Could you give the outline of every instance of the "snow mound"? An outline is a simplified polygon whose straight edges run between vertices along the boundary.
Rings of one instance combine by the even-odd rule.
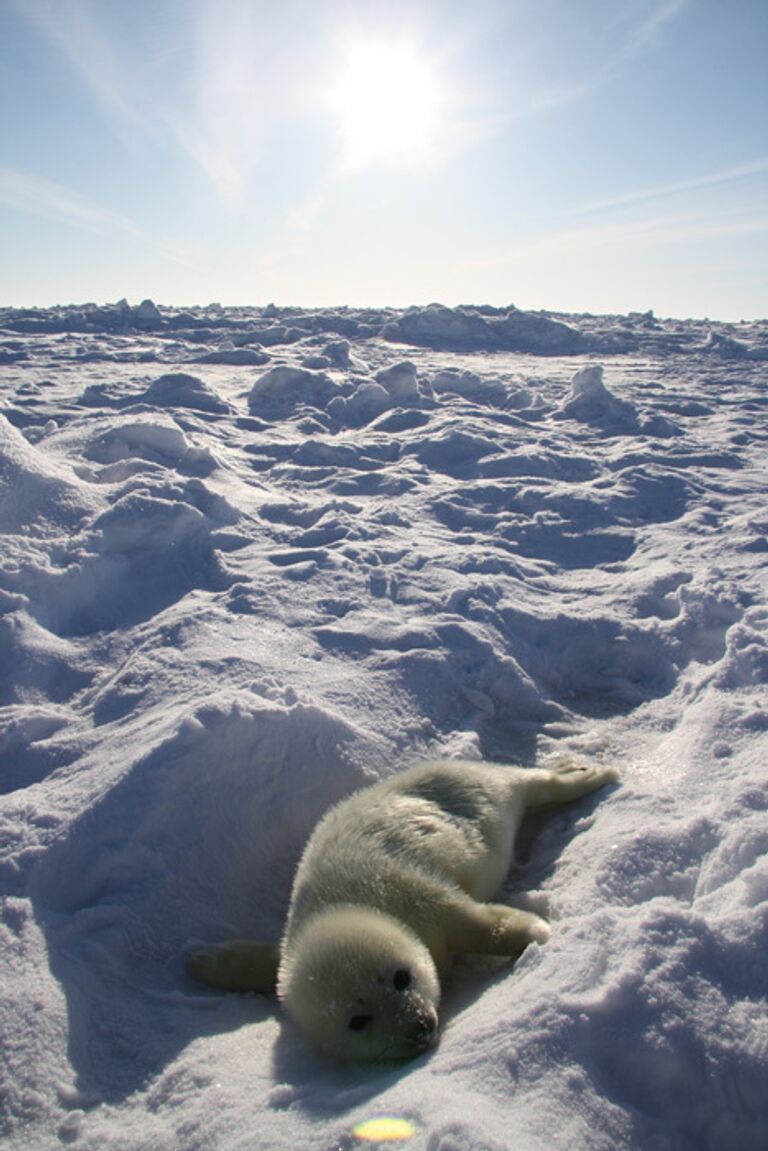
[[[606,423],[634,429],[639,424],[637,411],[632,403],[618,398],[610,392],[603,382],[603,366],[592,365],[579,371],[572,377],[571,388],[561,407],[561,411],[564,416],[590,423]]]
[[[199,355],[194,358],[194,363],[205,364],[216,364],[240,366],[255,366],[262,365],[268,362],[270,358],[269,354],[260,349],[237,347],[223,347]]]
[[[258,934],[275,940],[280,935],[297,858],[311,828],[327,807],[368,780],[359,763],[376,758],[375,749],[359,730],[319,708],[298,703],[288,706],[214,697],[177,722],[175,729],[130,763],[83,818],[54,847],[36,877],[33,898],[46,932],[53,970],[63,987],[72,1019],[72,1059],[79,1078],[108,1099],[137,1088],[179,1053],[174,990],[180,979],[180,956],[193,940]]]
[[[74,560],[59,570],[31,569],[27,574],[31,612],[46,629],[64,637],[128,627],[156,615],[195,588],[221,589],[231,582],[223,569],[210,535],[219,525],[192,504],[178,497],[171,500],[140,492],[126,494],[94,520]]]
[[[158,327],[162,322],[162,315],[156,304],[150,299],[144,299],[138,306],[133,309],[133,315],[138,326],[147,328]]]
[[[368,423],[387,410],[392,407],[393,402],[389,391],[378,383],[371,381],[362,381],[348,398],[338,398],[329,406],[329,410],[342,421],[357,425]]]
[[[163,374],[155,380],[144,393],[136,397],[134,402],[144,402],[161,407],[178,407],[215,413],[225,413],[231,410],[229,405],[213,394],[199,378],[183,372]],[[234,361],[201,359],[201,362],[227,363]],[[248,362],[260,363],[265,361],[256,359]]]
[[[431,377],[431,387],[438,396],[447,395],[456,395],[475,402],[492,406],[504,406],[507,399],[507,389],[501,381],[493,379],[485,379],[471,371],[448,368],[440,371]]]
[[[26,530],[44,531],[47,525],[59,525],[70,528],[74,527],[99,506],[99,499],[77,476],[69,464],[58,461],[43,449],[29,444],[24,436],[0,413],[0,530],[7,532]]]
[[[393,403],[403,406],[409,406],[418,403],[421,397],[418,381],[418,370],[416,365],[406,360],[379,370],[375,375],[376,382],[383,387]]]
[[[510,309],[505,315],[485,317],[474,310],[459,308],[447,308],[437,303],[422,309],[411,309],[386,326],[383,333],[387,339],[437,349],[460,350],[480,349],[489,350],[499,349],[548,355],[562,355],[587,350],[584,339],[578,331],[559,321],[547,317]]]
[[[251,414],[274,418],[281,418],[293,414],[298,407],[322,408],[332,399],[337,389],[330,377],[323,372],[287,365],[276,365],[259,378],[252,387],[248,397],[248,406]]]
[[[154,417],[149,415],[135,418],[121,417],[109,421],[104,430],[90,435],[83,451],[85,458],[106,466],[99,479],[112,481],[130,475],[135,468],[126,466],[142,460],[168,468],[172,468],[184,474],[207,475],[218,465],[208,447],[198,448],[192,445],[185,434],[171,418]]]
[[[228,414],[231,410],[230,405],[219,396],[199,378],[185,372],[173,372],[161,375],[146,388],[138,392],[124,386],[115,387],[102,383],[89,385],[81,397],[81,403],[87,406],[120,409],[145,406],[161,408],[179,408],[213,414]]]
[[[325,342],[322,348],[322,354],[332,366],[358,372],[367,372],[365,361],[353,350],[349,340],[342,339]]]
[[[643,417],[634,404],[627,400],[621,399],[608,390],[603,381],[604,368],[599,365],[591,365],[578,371],[572,379],[570,392],[561,405],[558,415],[562,418],[568,418],[600,426],[618,433],[669,436],[678,434],[678,426],[666,417],[658,414],[650,418]]]

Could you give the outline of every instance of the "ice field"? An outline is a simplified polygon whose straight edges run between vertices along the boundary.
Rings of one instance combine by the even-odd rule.
[[[768,814],[768,499],[768,323],[721,324],[630,316],[556,316],[490,308],[384,310],[130,306],[0,309],[0,858],[4,1146],[22,1150],[70,1146],[87,1151],[351,1151],[358,1123],[382,1115],[407,1120],[413,1151],[618,1151],[763,1151],[768,1144]],[[209,992],[184,975],[183,951],[196,940],[278,937],[300,849],[320,815],[343,795],[429,754],[534,764],[565,752],[618,765],[622,784],[529,826],[503,898],[551,918],[552,941],[529,949],[514,968],[462,959],[445,993],[441,1044],[411,1063],[362,1069],[329,1063],[282,1021],[274,1000]]]

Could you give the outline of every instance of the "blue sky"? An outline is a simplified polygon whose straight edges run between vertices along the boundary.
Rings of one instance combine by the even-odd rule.
[[[0,0],[0,303],[21,305],[151,298],[164,303],[404,305],[438,300],[601,313],[654,309],[658,315],[754,318],[768,315],[768,2],[763,0],[445,0],[367,3],[361,0]]]

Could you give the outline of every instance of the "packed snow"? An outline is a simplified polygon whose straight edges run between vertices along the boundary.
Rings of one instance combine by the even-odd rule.
[[[402,1146],[421,1151],[616,1151],[763,1151],[768,1144],[768,890],[767,323],[722,324],[628,316],[558,316],[493,308],[340,309],[169,307],[120,304],[0,311],[0,685],[3,1133],[8,1148],[97,1151],[351,1151],[365,1119],[398,1118]],[[536,764],[564,753],[619,766],[622,785],[528,825],[503,897],[552,919],[552,941],[529,949],[514,967],[462,958],[447,989],[441,1044],[409,1064],[362,1068],[338,1065],[309,1049],[268,997],[219,994],[185,976],[183,954],[194,942],[279,936],[296,861],[315,822],[339,798],[428,754]]]

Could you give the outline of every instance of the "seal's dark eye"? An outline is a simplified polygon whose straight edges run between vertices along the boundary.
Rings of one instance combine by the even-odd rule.
[[[411,982],[411,972],[407,969],[399,969],[394,973],[393,980],[394,987],[398,991],[402,991],[408,988]]]
[[[354,1031],[360,1031],[365,1029],[372,1021],[372,1015],[356,1015],[349,1020],[348,1027]]]

